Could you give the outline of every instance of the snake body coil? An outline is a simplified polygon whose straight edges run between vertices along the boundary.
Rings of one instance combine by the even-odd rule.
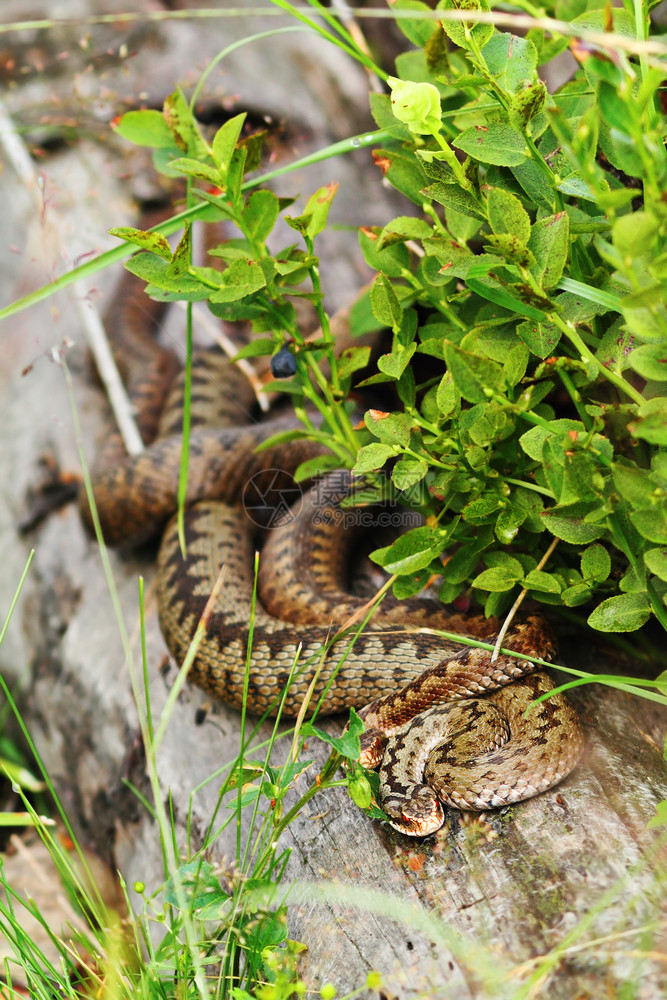
[[[150,336],[151,314],[144,321],[136,306],[133,313],[117,309],[111,331],[112,345],[131,371],[139,399],[150,398],[150,419],[159,436],[141,455],[102,466],[93,476],[93,489],[104,536],[109,544],[135,544],[164,529],[157,565],[158,610],[165,641],[178,664],[183,662],[200,623],[204,624],[189,676],[192,681],[228,703],[258,713],[297,714],[312,684],[311,701],[328,714],[360,706],[368,729],[386,749],[381,767],[383,785],[382,805],[396,828],[412,835],[430,833],[442,823],[442,809],[434,791],[423,784],[424,768],[440,797],[462,808],[485,808],[533,795],[561,779],[575,765],[583,741],[576,716],[562,695],[549,700],[534,713],[535,724],[520,744],[498,748],[499,736],[484,752],[484,794],[475,798],[461,790],[460,773],[470,769],[444,737],[430,734],[436,719],[450,732],[469,725],[451,721],[459,710],[471,718],[488,711],[505,713],[503,740],[517,728],[524,709],[505,712],[506,703],[528,704],[511,682],[533,670],[529,662],[502,654],[492,663],[489,651],[449,642],[422,629],[425,625],[493,640],[498,623],[453,615],[431,601],[412,600],[375,616],[353,643],[349,632],[339,636],[336,629],[365,605],[346,591],[340,532],[315,514],[317,499],[308,494],[298,518],[269,534],[261,565],[261,598],[256,604],[248,673],[246,669],[252,601],[256,532],[240,503],[244,487],[254,475],[265,473],[278,493],[300,463],[318,451],[312,444],[298,439],[257,452],[256,447],[270,435],[294,425],[291,416],[259,424],[252,421],[252,392],[244,377],[217,352],[204,354],[194,366],[184,558],[181,552],[174,514],[182,445],[182,384],[176,383],[159,422],[155,417],[156,384],[173,365],[155,358],[161,351]],[[548,660],[555,651],[552,636],[541,619],[529,618],[508,631],[503,647]],[[529,682],[528,692],[547,692],[551,682],[541,674]],[[136,280],[126,276],[123,302],[135,302]],[[455,773],[453,793],[447,790],[448,777],[441,780],[442,772]],[[490,733],[491,725],[473,719],[482,733]],[[210,599],[222,568],[222,584]]]

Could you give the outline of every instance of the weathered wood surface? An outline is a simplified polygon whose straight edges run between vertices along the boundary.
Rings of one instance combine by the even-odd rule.
[[[603,687],[587,687],[575,695],[586,729],[586,750],[580,766],[560,788],[492,819],[493,836],[454,817],[446,829],[426,842],[412,841],[368,821],[340,791],[315,799],[284,838],[293,851],[289,874],[296,882],[289,935],[308,944],[302,974],[314,986],[330,980],[342,993],[362,985],[370,968],[383,972],[383,997],[515,997],[532,976],[534,958],[564,948],[530,995],[553,998],[634,996],[649,1000],[665,995],[665,938],[663,905],[664,863],[657,837],[645,827],[667,789],[661,750],[666,720],[664,710]],[[0,325],[2,414],[0,534],[0,609],[7,609],[31,545],[36,554],[21,601],[0,654],[1,671],[19,690],[40,751],[82,836],[118,865],[130,885],[137,878],[152,886],[162,882],[159,846],[153,825],[123,781],[143,784],[144,768],[130,680],[97,548],[85,537],[73,506],[53,515],[25,540],[16,533],[42,454],[52,450],[64,470],[77,470],[78,458],[62,371],[46,354],[66,336],[77,343],[68,353],[88,458],[109,424],[102,392],[89,379],[76,311],[69,296],[62,295]],[[69,152],[46,161],[45,219],[41,219],[8,167],[0,174],[0,201],[5,259],[0,277],[0,300],[4,305],[64,268],[46,225],[59,220],[69,265],[77,254],[103,247],[105,228],[131,221],[122,163],[98,142],[80,139]],[[216,804],[218,782],[206,778],[237,755],[238,714],[187,687],[179,697],[158,762],[164,790],[171,790],[182,837],[193,788],[192,831],[196,842]],[[287,93],[259,86],[258,69],[244,77],[245,57],[224,80],[226,91],[273,113],[288,106],[294,122],[316,143],[366,125],[340,113],[360,100],[364,82],[353,70],[330,64],[316,86],[312,61],[287,82]],[[123,73],[107,71],[103,81],[87,74],[79,115],[88,123],[102,91],[122,86],[132,94],[138,81],[160,99],[172,86],[177,66],[199,66],[216,45],[196,24],[152,27],[147,44]],[[147,552],[127,559],[112,555],[113,573],[135,658],[139,663],[137,579],[146,578],[151,702],[157,716],[164,705],[175,669],[163,669],[165,650],[158,630],[151,587],[153,559]],[[301,180],[304,193],[338,175],[346,186],[339,219],[384,221],[392,209],[373,199],[367,175],[356,165],[339,162]],[[323,280],[344,301],[364,276],[348,236],[327,248],[331,265]],[[17,90],[9,102],[20,125],[44,99],[44,79]],[[578,648],[572,641],[568,663],[607,671],[609,655],[601,648]],[[213,861],[233,858],[235,833],[222,834],[212,852]],[[72,81],[65,74],[54,81],[64,102]],[[96,278],[95,287],[108,296],[114,276]],[[332,80],[337,80],[333,107],[321,97]],[[315,744],[308,751],[321,763],[325,750]],[[205,721],[197,725],[197,711],[208,705]],[[320,68],[325,55],[307,52]],[[279,53],[274,40],[264,58]],[[239,35],[258,28],[236,25]],[[314,95],[302,105],[301,91]]]

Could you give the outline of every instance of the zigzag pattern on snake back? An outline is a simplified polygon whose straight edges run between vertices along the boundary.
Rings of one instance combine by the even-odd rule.
[[[533,669],[529,662],[503,655],[492,663],[488,652],[474,647],[463,647],[418,629],[427,624],[493,639],[497,623],[452,615],[434,603],[417,601],[374,618],[351,647],[349,635],[333,641],[332,626],[365,603],[344,594],[343,561],[336,554],[341,534],[316,532],[310,496],[297,520],[272,534],[262,562],[263,593],[256,609],[246,704],[251,713],[281,710],[285,716],[296,716],[316,672],[313,698],[326,714],[356,706],[381,743],[389,741],[383,765],[383,804],[394,826],[406,833],[424,835],[442,824],[442,809],[436,793],[422,784],[425,760],[432,771],[430,756],[443,741],[442,734],[429,736],[429,754],[415,752],[425,722],[414,716],[455,699],[469,699],[505,686]],[[243,486],[257,472],[279,469],[287,482],[299,463],[319,450],[301,439],[256,453],[256,446],[274,432],[294,425],[291,416],[257,424],[252,422],[252,392],[244,377],[217,352],[209,352],[195,362],[185,536],[187,557],[181,555],[174,515],[181,450],[182,386],[176,384],[157,429],[157,439],[141,454],[95,471],[93,486],[104,537],[109,544],[135,544],[165,528],[158,558],[157,583],[160,624],[168,646],[177,663],[183,662],[222,566],[225,582],[207,620],[190,676],[193,682],[236,707],[243,702],[256,533],[240,502]],[[547,786],[537,773],[547,755],[550,785],[572,769],[581,751],[581,729],[567,701],[560,696],[548,700],[530,740],[517,753],[510,748],[515,774],[501,769],[494,786],[508,789],[501,801],[514,801]],[[129,315],[117,307],[111,331],[112,344],[132,373],[140,396],[155,400],[155,372],[170,369],[172,364],[157,362],[149,325],[135,306]],[[530,618],[510,629],[503,646],[529,656],[551,657],[555,648],[549,630],[540,619]],[[118,301],[135,302],[137,280],[127,275]],[[308,613],[299,602],[289,610],[287,592],[305,591]],[[499,803],[499,792],[493,801],[460,802],[473,809]],[[395,777],[396,761],[412,763]],[[142,376],[142,364],[151,374]]]

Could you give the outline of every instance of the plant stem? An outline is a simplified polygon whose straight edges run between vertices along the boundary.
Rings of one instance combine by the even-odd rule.
[[[275,829],[274,835],[277,840],[284,831],[296,817],[307,803],[320,791],[328,787],[329,780],[335,773],[340,765],[342,758],[338,753],[332,751],[316,780],[297,802],[285,815]]]
[[[643,405],[645,401],[641,395],[631,384],[611,370],[600,364],[593,354],[583,341],[579,334],[572,325],[564,321],[556,312],[549,314],[549,318],[565,335],[579,353],[583,362],[592,366],[604,377],[611,382],[622,392],[628,396],[639,405]]]

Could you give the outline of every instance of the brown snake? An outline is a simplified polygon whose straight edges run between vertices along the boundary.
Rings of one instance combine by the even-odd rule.
[[[417,836],[432,832],[444,822],[440,799],[463,808],[482,809],[529,797],[556,783],[575,766],[583,744],[578,719],[565,698],[557,695],[536,707],[528,717],[528,735],[515,748],[513,730],[524,726],[523,711],[532,698],[552,686],[543,673],[505,688],[534,669],[530,662],[502,654],[492,663],[489,651],[453,643],[420,628],[438,628],[493,640],[497,622],[452,614],[435,602],[416,599],[379,611],[352,645],[349,632],[336,638],[336,630],[366,602],[347,593],[341,532],[335,526],[314,527],[314,493],[307,495],[298,518],[270,532],[261,560],[260,597],[256,608],[248,677],[246,671],[256,533],[240,502],[245,483],[257,473],[282,470],[272,487],[279,491],[299,464],[318,451],[309,441],[297,440],[256,453],[256,445],[278,430],[295,425],[292,417],[252,423],[253,392],[244,376],[217,352],[206,352],[194,364],[188,486],[185,520],[186,557],[181,556],[174,513],[181,452],[182,386],[178,379],[158,420],[160,385],[171,376],[175,362],[150,336],[160,310],[139,291],[135,278],[125,275],[108,321],[111,340],[141,414],[144,437],[157,436],[141,455],[103,462],[93,476],[94,494],[105,540],[112,545],[134,545],[163,530],[156,571],[160,625],[172,656],[182,664],[222,567],[225,581],[210,612],[190,673],[191,681],[237,708],[245,697],[248,711],[296,716],[313,680],[312,701],[325,714],[359,706],[368,729],[388,743],[381,766],[383,808],[398,831]],[[552,658],[555,643],[541,618],[529,618],[509,629],[503,646],[529,656]],[[461,774],[473,768],[449,742],[449,732],[470,729],[485,741],[471,791],[462,790]],[[492,715],[505,717],[496,736],[487,716],[479,722],[488,705]],[[422,781],[425,767],[436,793]],[[91,518],[86,503],[81,504],[85,521]],[[336,497],[327,508],[338,510]]]

